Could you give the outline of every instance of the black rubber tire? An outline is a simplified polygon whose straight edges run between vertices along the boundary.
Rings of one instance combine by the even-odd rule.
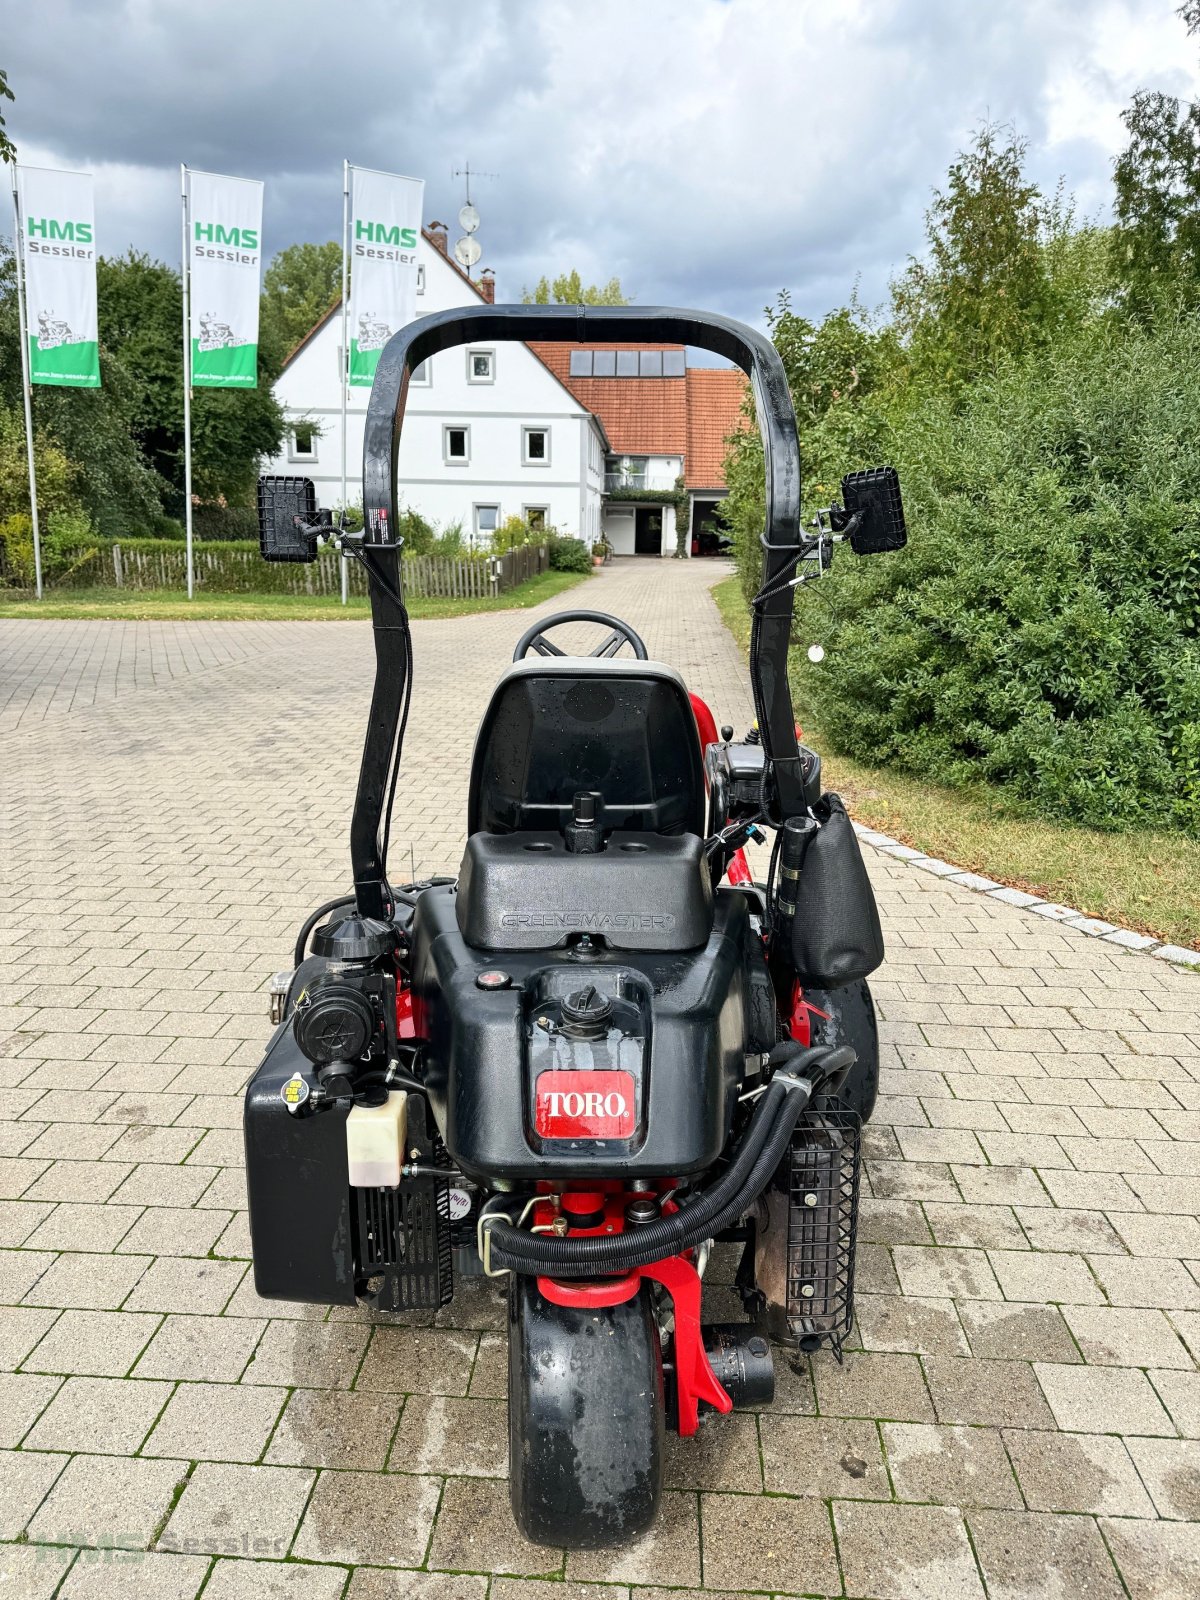
[[[560,1307],[543,1298],[533,1277],[512,1275],[509,1304],[509,1369],[510,1491],[513,1514],[521,1533],[532,1542],[559,1548],[603,1548],[623,1545],[648,1530],[657,1514],[662,1488],[665,1409],[661,1346],[646,1287],[624,1305],[591,1309]]]
[[[828,990],[814,989],[804,991],[804,999],[828,1014],[828,1020],[810,1013],[811,1043],[837,1045],[848,1043],[856,1049],[858,1059],[837,1097],[824,1097],[817,1102],[818,1108],[855,1112],[865,1124],[870,1118],[876,1102],[879,1082],[879,1041],[874,1005],[866,979],[855,983]]]

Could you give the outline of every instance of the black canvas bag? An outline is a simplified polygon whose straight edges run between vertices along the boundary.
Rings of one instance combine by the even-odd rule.
[[[807,844],[798,878],[792,934],[793,961],[803,987],[831,988],[861,980],[879,967],[885,954],[877,904],[852,824],[840,796],[828,792],[811,810],[820,825]]]

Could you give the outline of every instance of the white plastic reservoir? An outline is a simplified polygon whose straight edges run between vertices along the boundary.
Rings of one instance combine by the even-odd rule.
[[[407,1093],[391,1089],[385,1103],[375,1106],[353,1105],[346,1123],[350,1186],[355,1187],[395,1187],[399,1185],[406,1138],[406,1113]]]

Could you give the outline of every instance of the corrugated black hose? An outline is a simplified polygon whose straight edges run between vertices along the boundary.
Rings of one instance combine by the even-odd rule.
[[[562,1238],[533,1233],[498,1222],[489,1226],[489,1252],[491,1269],[576,1278],[614,1275],[680,1252],[718,1234],[738,1220],[767,1185],[785,1153],[799,1118],[823,1082],[854,1065],[855,1053],[850,1046],[817,1046],[798,1052],[773,1078],[754,1110],[748,1128],[729,1168],[713,1186],[671,1215],[626,1233]]]

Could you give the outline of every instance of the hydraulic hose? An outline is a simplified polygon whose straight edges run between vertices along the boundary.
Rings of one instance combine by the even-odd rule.
[[[557,1238],[528,1232],[499,1222],[490,1225],[488,1244],[491,1270],[573,1277],[607,1276],[617,1274],[693,1247],[735,1223],[767,1185],[789,1146],[793,1131],[818,1085],[810,1078],[799,1075],[800,1064],[820,1061],[819,1082],[853,1064],[854,1051],[845,1046],[832,1050],[822,1046],[804,1052],[792,1067],[777,1072],[754,1110],[749,1126],[729,1168],[711,1188],[670,1216],[623,1234]]]

